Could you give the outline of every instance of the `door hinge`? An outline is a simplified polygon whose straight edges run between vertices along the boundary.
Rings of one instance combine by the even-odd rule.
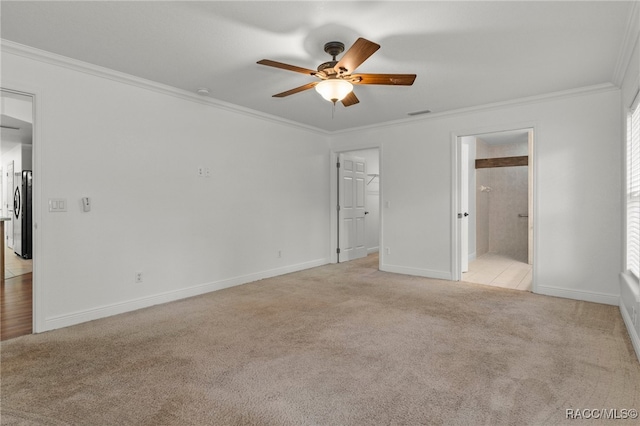
[[[339,254],[340,254],[340,248],[337,248],[336,253]]]
[[[338,205],[336,206],[337,210],[338,211],[342,210],[341,209],[340,205]]]
[[[339,168],[340,168],[340,162],[337,162],[336,167]]]

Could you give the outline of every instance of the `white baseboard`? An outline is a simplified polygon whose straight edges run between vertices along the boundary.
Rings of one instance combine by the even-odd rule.
[[[367,254],[378,253],[379,251],[379,246],[375,246],[377,247],[372,247],[367,249]]]
[[[67,314],[46,318],[43,331],[47,331],[74,325],[127,312],[203,294],[264,279],[273,277],[324,265],[330,263],[329,259],[318,259],[316,260],[302,263],[231,278],[203,284],[131,300]]]
[[[623,302],[621,298],[620,303],[620,308],[621,314],[625,324],[637,357],[640,363],[640,337],[638,333],[633,324],[632,319]]]
[[[619,295],[593,292],[571,289],[544,286],[538,285],[536,291],[537,294],[552,296],[571,299],[591,302],[617,306],[619,305]]]
[[[380,265],[380,270],[387,272],[409,275],[438,279],[449,280],[453,280],[452,275],[450,271],[441,271],[424,269],[407,267],[385,264]]]

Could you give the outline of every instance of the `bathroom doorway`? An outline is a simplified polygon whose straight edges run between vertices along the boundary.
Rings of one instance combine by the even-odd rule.
[[[493,286],[528,291],[533,291],[533,172],[532,161],[533,129],[521,129],[460,137],[461,156],[460,191],[462,214],[461,221],[468,221],[461,224],[461,247],[460,278],[464,281]]]

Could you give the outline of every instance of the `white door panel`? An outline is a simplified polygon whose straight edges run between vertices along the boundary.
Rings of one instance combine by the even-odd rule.
[[[340,261],[346,261],[364,257],[367,255],[365,232],[366,161],[362,158],[345,154],[340,154],[340,163],[339,176],[340,180],[339,213],[339,257]]]
[[[360,218],[356,218],[356,239],[355,244],[356,248],[362,248],[364,247],[366,251],[366,247],[365,246],[366,241],[365,236],[365,221],[364,217]]]

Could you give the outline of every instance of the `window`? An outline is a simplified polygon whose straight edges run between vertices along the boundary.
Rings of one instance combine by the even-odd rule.
[[[628,115],[627,124],[627,162],[626,185],[627,217],[626,253],[627,251],[626,267],[636,278],[640,277],[640,108],[637,101],[634,110]]]

